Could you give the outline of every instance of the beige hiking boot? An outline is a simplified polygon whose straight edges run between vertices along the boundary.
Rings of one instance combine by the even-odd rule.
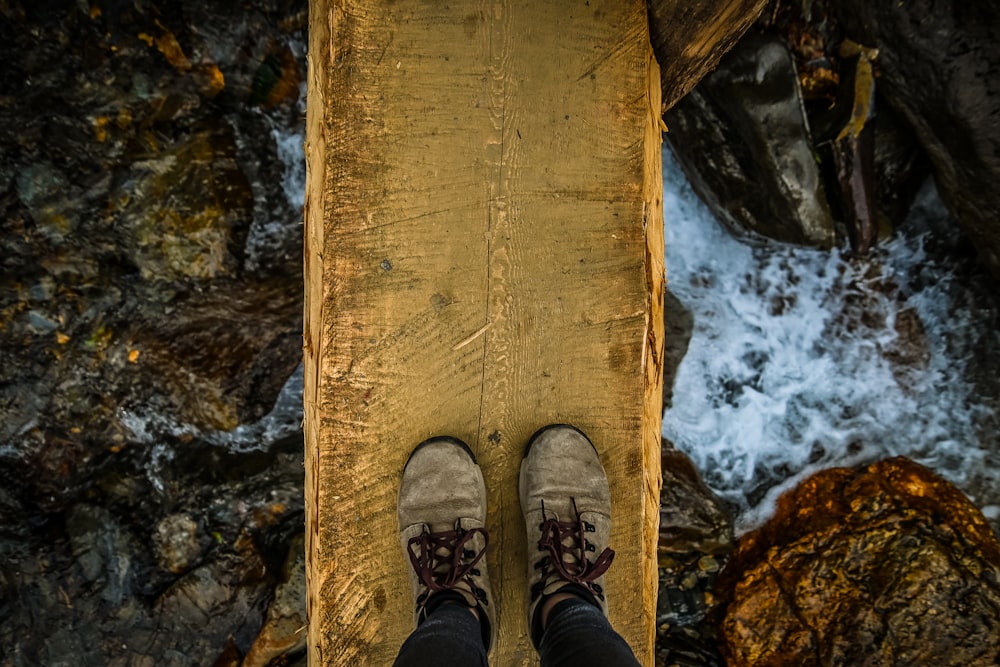
[[[540,607],[543,599],[560,591],[573,593],[597,605],[606,616],[607,610],[603,576],[613,560],[614,552],[608,548],[611,522],[610,492],[606,475],[596,450],[586,435],[573,426],[558,424],[545,427],[534,434],[528,443],[520,469],[519,494],[527,530],[529,598],[528,618],[531,637],[537,648],[542,635]]]
[[[403,470],[397,505],[401,544],[405,555],[411,564],[410,580],[415,600],[415,624],[419,626],[439,602],[447,600],[463,603],[477,611],[487,651],[495,644],[495,611],[486,566],[487,532],[484,527],[486,516],[486,494],[483,476],[469,447],[463,441],[449,437],[436,437],[423,442],[415,448]]]

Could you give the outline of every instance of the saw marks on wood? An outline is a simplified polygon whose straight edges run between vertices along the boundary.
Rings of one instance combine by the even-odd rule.
[[[491,664],[518,665],[538,662],[526,634],[526,540],[515,486],[525,440],[538,428],[550,422],[573,422],[592,436],[608,472],[613,496],[615,562],[608,575],[611,620],[645,664],[652,664],[658,495],[663,283],[658,71],[650,53],[644,2],[362,2],[315,0],[311,5],[306,232],[306,441],[310,659],[314,665],[389,664],[413,626],[407,567],[397,536],[395,504],[401,470],[413,446],[430,435],[451,434],[470,443],[484,471],[490,501],[490,574],[498,609],[499,639]]]

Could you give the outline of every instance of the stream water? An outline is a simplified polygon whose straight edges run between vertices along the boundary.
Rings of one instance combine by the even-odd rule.
[[[709,485],[736,510],[738,530],[750,529],[768,518],[777,496],[819,468],[860,463],[901,454],[926,465],[966,491],[994,523],[1000,516],[1000,455],[996,441],[987,439],[993,412],[974,381],[973,364],[997,368],[997,306],[986,286],[952,266],[955,232],[932,184],[925,185],[901,232],[866,259],[777,243],[739,240],[722,227],[692,191],[669,149],[664,151],[666,258],[669,288],[693,314],[694,326],[689,348],[677,372],[672,404],[664,414],[663,435],[691,457]]]

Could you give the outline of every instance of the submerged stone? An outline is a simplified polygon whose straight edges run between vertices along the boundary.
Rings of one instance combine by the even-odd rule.
[[[197,534],[198,527],[196,522],[189,516],[184,514],[173,514],[165,517],[158,523],[154,535],[154,539],[157,549],[159,566],[171,573],[178,574],[189,568],[201,552]]]
[[[282,580],[275,590],[274,597],[268,609],[264,626],[243,661],[242,667],[266,667],[278,656],[289,656],[305,650],[307,637],[305,552],[304,543],[304,536],[300,534],[291,541],[288,554],[282,570]]]
[[[995,665],[1000,655],[1000,545],[985,518],[959,490],[922,466],[904,458],[892,458],[857,469],[839,468],[819,472],[779,499],[776,516],[759,529],[743,537],[723,574],[719,590],[726,605],[720,631],[723,652],[730,667],[819,664],[831,666],[882,665]]]
[[[253,193],[236,160],[236,149],[231,129],[221,124],[196,133],[152,159],[135,164],[136,182],[120,221],[130,239],[129,253],[143,277],[149,280],[196,279],[234,277],[252,216]]]
[[[733,521],[726,508],[702,480],[691,460],[664,439],[661,451],[663,483],[661,493],[658,553],[657,642],[657,665],[681,664],[696,667],[722,665],[713,638],[714,632],[709,617],[717,602],[712,592],[718,571],[734,546]]]
[[[4,64],[0,104],[0,274],[0,515],[5,527],[0,543],[0,663],[22,665],[212,665],[229,645],[238,665],[258,635],[290,537],[301,531],[302,445],[284,421],[276,430],[267,416],[301,357],[301,204],[287,195],[301,186],[301,148],[303,114],[298,101],[304,64],[307,2],[100,2],[11,0],[0,9],[0,51]],[[284,86],[275,88],[265,109],[253,102],[253,76],[269,53],[280,53]]]
[[[659,537],[658,550],[661,555],[696,552],[707,554],[725,554],[733,549],[734,537],[732,517],[717,497],[702,480],[691,460],[683,453],[664,440],[661,450],[661,466],[663,481],[661,492]]]
[[[664,336],[663,393],[663,410],[667,409],[673,404],[673,389],[678,369],[687,351],[692,334],[694,323],[693,315],[675,295],[668,288],[664,292]]]

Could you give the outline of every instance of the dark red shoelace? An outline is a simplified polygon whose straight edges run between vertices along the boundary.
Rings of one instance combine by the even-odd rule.
[[[587,556],[587,551],[593,551],[594,547],[585,538],[586,533],[596,531],[594,526],[582,520],[576,508],[575,499],[572,499],[573,507],[578,519],[571,521],[559,521],[554,518],[545,519],[540,527],[542,535],[538,542],[539,549],[548,551],[549,555],[542,566],[543,570],[542,588],[545,584],[550,565],[562,579],[584,586],[595,592],[603,599],[603,592],[599,588],[595,589],[595,581],[607,571],[614,558],[614,551],[607,547],[591,562]],[[569,562],[563,557],[569,555]],[[543,503],[542,508],[544,518],[545,512]]]
[[[472,528],[433,533],[426,530],[422,533],[409,539],[406,547],[410,561],[421,582],[431,591],[453,590],[464,579],[474,596],[478,589],[471,581],[471,577],[480,574],[475,566],[484,557],[488,540],[488,532],[482,528]],[[477,552],[465,547],[477,534],[482,534],[484,543],[483,548]]]

